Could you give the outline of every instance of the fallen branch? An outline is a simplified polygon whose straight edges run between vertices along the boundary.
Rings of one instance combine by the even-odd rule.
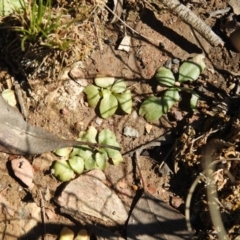
[[[164,4],[169,9],[176,14],[179,18],[185,22],[194,29],[210,43],[211,45],[216,46],[223,46],[224,44],[223,40],[217,35],[215,34],[209,26],[194,13],[192,11],[182,4],[177,0],[155,0],[154,3],[160,5],[161,3]],[[144,0],[145,4],[146,3],[148,1]]]

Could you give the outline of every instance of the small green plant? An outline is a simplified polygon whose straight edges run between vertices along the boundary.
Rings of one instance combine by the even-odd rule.
[[[42,45],[47,46],[54,48],[58,48],[63,50],[66,49],[68,44],[70,40],[60,36],[60,30],[68,24],[64,23],[64,25],[61,21],[61,15],[63,15],[60,10],[60,13],[56,14],[52,8],[51,4],[51,0],[46,0],[45,2],[42,0],[31,0],[26,2],[25,0],[20,0],[21,7],[16,9],[14,16],[19,20],[21,26],[14,29],[19,32],[21,39],[21,47],[24,52],[25,48],[25,42],[28,42],[34,44],[38,42]]]
[[[107,118],[113,115],[116,111],[119,108],[127,114],[131,113],[132,107],[132,100],[131,91],[127,89],[126,82],[122,79],[115,80],[115,77],[96,77],[94,81],[96,85],[90,85],[85,88],[84,91],[87,96],[88,103],[91,107],[95,107],[100,101],[99,107],[99,111],[102,118]]]
[[[58,149],[55,153],[64,158],[55,162],[53,166],[54,171],[53,174],[61,181],[68,181],[72,179],[76,174],[81,174],[85,170],[99,169],[104,170],[107,164],[107,162],[110,158],[115,165],[123,161],[123,158],[120,151],[109,148],[103,148],[93,149],[87,146],[78,147]],[[77,140],[82,141],[87,141],[91,143],[97,143],[103,145],[109,145],[113,146],[120,147],[119,143],[117,142],[116,137],[114,133],[108,129],[102,130],[99,134],[95,128],[91,126],[87,131],[81,131]]]
[[[168,112],[173,105],[181,99],[179,92],[182,91],[186,91],[192,94],[190,102],[191,109],[195,109],[197,104],[198,99],[198,95],[190,88],[181,87],[181,83],[188,81],[195,81],[199,76],[205,67],[205,63],[203,61],[204,56],[200,54],[191,59],[188,60],[182,63],[179,69],[178,76],[178,81],[176,81],[175,77],[172,71],[165,67],[161,67],[156,71],[155,77],[158,82],[158,84],[164,87],[167,87],[168,89],[164,91],[163,96],[160,98],[152,96],[145,100],[141,105],[139,110],[139,114],[145,117],[148,122],[152,122],[157,120],[164,114]]]

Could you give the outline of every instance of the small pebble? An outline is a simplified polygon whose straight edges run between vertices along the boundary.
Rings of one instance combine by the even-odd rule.
[[[83,70],[78,68],[72,68],[74,69],[70,70],[69,75],[71,78],[75,80],[85,78],[85,75]]]
[[[62,115],[66,115],[70,112],[65,108],[62,108],[61,110],[60,108],[60,112]]]
[[[87,80],[85,78],[86,74],[84,70],[85,69],[74,68],[67,74],[71,77],[70,78],[74,80],[79,84],[84,87],[86,87],[88,84]]]
[[[159,45],[160,49],[165,49],[165,45],[162,41]]]
[[[174,58],[173,60],[172,58],[172,63],[175,64],[179,64],[180,62],[180,60],[176,58]]]
[[[168,60],[164,63],[164,67],[170,69],[171,69],[172,65],[172,62],[170,58],[169,60]]]
[[[181,199],[181,198],[176,196],[172,196],[171,202],[172,206],[176,208],[181,207],[179,206],[185,202]]]
[[[95,121],[97,123],[95,124],[101,125],[103,121],[103,119],[97,117]]]
[[[123,131],[123,134],[126,136],[130,137],[135,138],[139,137],[139,134],[137,130],[131,127],[125,127]]]
[[[80,79],[75,81],[83,87],[86,87],[88,85],[88,81],[85,79]]]
[[[170,184],[166,183],[164,183],[162,187],[167,190],[168,189],[170,188]]]

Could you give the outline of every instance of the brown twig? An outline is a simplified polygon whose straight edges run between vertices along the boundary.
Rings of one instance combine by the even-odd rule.
[[[40,200],[41,213],[42,221],[43,229],[42,240],[46,239],[45,238],[46,231],[45,218],[45,210],[44,201],[41,190],[39,188],[38,192]]]
[[[165,145],[166,144],[169,144],[174,142],[174,140],[171,134],[173,132],[169,131],[159,137],[155,139],[140,146],[139,146],[132,150],[123,154],[123,156],[131,156],[138,151],[139,153],[139,154],[145,149],[158,146],[158,147],[163,145],[163,141]]]
[[[140,176],[140,180],[144,191],[147,191],[147,187],[143,176],[142,174],[140,162],[139,158],[140,156],[141,151],[139,150],[138,149],[135,153],[135,161],[139,176]]]
[[[217,35],[215,34],[209,26],[194,13],[188,8],[182,4],[177,0],[154,0],[154,3],[158,5],[164,4],[167,8],[173,12],[182,20],[189,25],[194,29],[210,43],[211,45],[216,46],[223,46],[224,44],[223,40]],[[146,0],[142,0],[147,4],[149,4],[150,3]]]
[[[224,45],[224,41],[217,35],[216,35],[208,25],[194,13],[189,9],[182,4],[177,0],[154,0],[154,3],[158,5],[164,4],[165,6],[173,12],[180,18],[194,29],[210,43],[211,45],[216,46],[222,46]],[[142,34],[141,34],[132,28],[124,21],[118,16],[106,5],[106,9],[112,13],[120,22],[124,24],[124,26],[128,28],[128,29],[144,38],[150,42],[152,42],[152,40],[146,36]],[[142,1],[151,7],[152,10],[152,5],[146,0]]]
[[[117,19],[127,28],[134,33],[140,36],[145,39],[150,43],[154,44],[154,43],[153,39],[149,38],[148,37],[144,35],[139,33],[139,32],[135,30],[131,27],[124,21],[118,16],[106,5],[105,4],[106,9],[113,14],[116,18]]]
[[[25,121],[27,121],[28,113],[28,112],[23,99],[22,90],[20,84],[13,78],[12,77],[12,81],[13,83],[15,88],[15,92],[17,97],[21,112],[23,116]]]

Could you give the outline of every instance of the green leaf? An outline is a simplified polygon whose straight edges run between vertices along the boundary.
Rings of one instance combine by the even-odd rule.
[[[55,151],[55,154],[61,157],[68,157],[72,150],[72,147],[68,147],[64,148],[58,149]]]
[[[175,82],[175,78],[172,71],[169,69],[165,67],[160,67],[157,71],[155,75],[156,80],[158,81],[159,85],[164,86],[170,87],[174,86]]]
[[[140,115],[145,117],[148,122],[152,122],[158,120],[163,114],[162,104],[162,100],[158,98],[154,97],[150,97],[143,102],[140,107],[139,112]]]
[[[81,141],[85,141],[93,143],[97,143],[96,142],[97,131],[95,127],[91,126],[90,126],[87,131],[81,131],[79,134],[79,139],[77,140]]]
[[[80,156],[84,161],[85,168],[88,170],[95,168],[95,164],[96,165],[94,158],[93,160],[93,154],[94,154],[93,150],[92,150],[87,146],[82,146],[77,148],[79,149],[77,155],[78,156]]]
[[[101,131],[98,136],[98,143],[103,144],[111,145],[113,146],[120,147],[119,143],[116,141],[116,137],[114,133],[108,129],[105,129]],[[118,163],[123,161],[123,158],[120,152],[117,150],[112,149],[108,148],[104,148],[104,149],[107,153],[109,158],[111,158],[114,164],[118,164]]]
[[[81,174],[84,170],[84,161],[81,157],[77,156],[73,157],[68,160],[69,164],[73,171],[77,173],[77,174]]]
[[[163,109],[163,113],[167,113],[169,110],[173,105],[175,103],[180,100],[179,90],[175,88],[171,88],[165,92],[162,98]]]
[[[119,103],[120,107],[125,113],[130,114],[132,110],[132,99],[131,92],[132,91],[128,90],[123,93],[117,94],[117,93],[113,95],[117,98],[117,99]]]
[[[205,64],[203,60],[204,58],[204,57],[201,53],[193,58],[186,61],[180,66],[179,70],[179,74],[178,81],[180,82],[191,81],[195,81],[199,76],[204,69],[205,68]]]
[[[112,92],[115,93],[121,93],[125,91],[127,86],[126,85],[125,81],[122,79],[120,79],[116,81],[113,85],[111,89]]]
[[[95,84],[99,87],[104,88],[106,88],[112,86],[115,81],[115,78],[114,77],[98,76],[94,79]]]
[[[103,91],[103,97],[100,103],[100,107],[99,108],[101,117],[103,118],[107,118],[113,115],[116,111],[118,107],[118,102],[115,96],[109,91],[105,91],[104,93]]]
[[[108,159],[108,156],[105,150],[103,149],[99,149],[99,150],[95,155],[95,159],[97,167],[101,170],[104,170],[106,168],[106,164]]]
[[[85,160],[91,158],[93,158],[93,151],[91,149],[90,150],[88,146],[84,147],[86,146],[83,146],[79,147],[78,153],[77,155],[81,157]]]
[[[99,88],[93,85],[91,85],[87,86],[84,90],[84,92],[87,96],[87,98],[89,106],[94,107],[96,106],[99,101],[101,97],[100,98]]]
[[[71,158],[77,155],[78,155],[79,151],[79,147],[74,147],[72,150],[72,151],[69,156],[69,158]]]
[[[53,168],[54,172],[53,175],[59,179],[59,180],[63,182],[68,181],[74,178],[75,175],[74,172],[69,165],[67,161],[63,160],[59,160],[54,163]]]
[[[115,144],[116,140],[116,137],[114,133],[110,130],[109,129],[105,129],[101,131],[98,136],[98,143],[101,144],[108,144],[110,142],[114,142]],[[117,145],[113,145],[118,147],[120,146],[117,142]]]
[[[190,105],[193,110],[197,109],[196,108],[199,97],[194,91],[192,94],[192,96],[190,100]]]
[[[92,158],[88,158],[90,159],[86,159],[84,162],[86,171],[87,170],[90,170],[95,169],[96,165],[96,163],[94,159]]]
[[[120,151],[108,148],[106,148],[107,154],[108,152],[108,157],[112,159],[113,164],[116,165],[121,162],[123,162],[123,158],[120,152]]]

